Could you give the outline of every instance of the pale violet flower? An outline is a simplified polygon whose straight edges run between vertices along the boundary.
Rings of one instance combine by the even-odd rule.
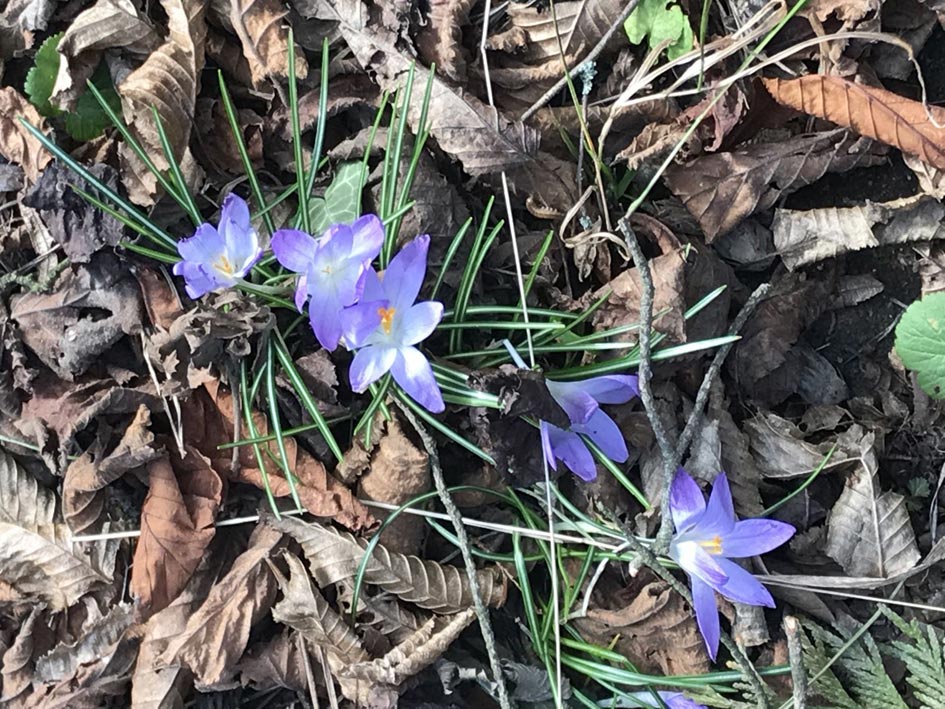
[[[795,527],[782,522],[761,518],[738,521],[735,516],[732,497],[726,475],[722,473],[715,478],[708,504],[695,480],[683,470],[679,468],[672,483],[670,493],[670,507],[676,532],[671,542],[669,554],[689,576],[696,619],[710,658],[714,660],[717,654],[720,632],[716,592],[735,602],[751,605],[774,607],[774,601],[767,589],[749,572],[730,559],[751,557],[765,553],[783,544],[795,534]]]
[[[343,316],[344,340],[347,347],[356,350],[349,372],[351,387],[356,392],[362,392],[389,371],[397,384],[412,398],[431,412],[443,412],[445,405],[429,362],[416,346],[432,334],[442,318],[443,304],[433,301],[415,302],[421,288],[426,271],[429,236],[422,234],[406,245],[392,260],[381,277],[371,268],[366,273],[360,303],[345,310]]]
[[[273,234],[271,245],[274,254],[282,266],[299,274],[295,297],[295,304],[301,312],[306,301],[310,299],[309,314],[311,325],[320,344],[329,351],[337,348],[342,333],[341,318],[343,309],[356,303],[361,296],[366,275],[370,268],[371,261],[378,255],[384,240],[384,227],[375,215],[366,215],[349,224],[334,224],[317,240],[307,233],[293,229],[282,229]]]
[[[173,268],[174,275],[184,276],[186,291],[191,298],[198,298],[211,291],[234,286],[246,275],[262,255],[258,234],[251,225],[249,208],[245,201],[232,192],[224,200],[217,228],[208,223],[200,224],[193,236],[178,242],[178,250],[182,259]]]

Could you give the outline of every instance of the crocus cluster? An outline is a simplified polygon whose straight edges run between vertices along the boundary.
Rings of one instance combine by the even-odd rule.
[[[430,411],[438,413],[446,408],[431,366],[417,345],[432,334],[444,314],[442,303],[430,301],[416,303],[426,272],[429,237],[423,234],[408,244],[394,257],[385,272],[378,273],[372,266],[384,243],[384,227],[376,215],[366,215],[350,224],[334,224],[319,238],[295,229],[282,229],[273,234],[270,247],[281,266],[297,274],[295,305],[301,312],[308,303],[310,324],[319,342],[326,350],[334,350],[341,343],[355,352],[349,373],[353,390],[361,393],[388,371],[405,392]],[[225,199],[218,227],[202,223],[192,238],[182,240],[178,246],[182,259],[174,268],[174,274],[184,276],[189,296],[196,298],[214,290],[235,286],[262,256],[258,235],[251,225],[248,205],[233,193]]]
[[[182,260],[173,267],[173,273],[184,277],[186,291],[191,298],[198,298],[209,292],[233,286],[245,276],[262,255],[258,234],[251,225],[249,208],[245,201],[231,192],[225,199],[222,206],[220,219],[217,228],[208,223],[200,224],[192,237],[181,240],[178,244],[178,250]]]
[[[774,602],[770,594],[752,574],[730,559],[745,558],[766,553],[786,542],[795,534],[795,527],[782,522],[760,518],[740,521],[736,519],[731,493],[726,475],[722,473],[715,478],[708,505],[696,481],[680,468],[674,478],[670,492],[670,507],[676,532],[670,544],[670,555],[689,576],[697,624],[704,639],[709,656],[714,660],[717,654],[720,632],[716,593],[736,602],[751,605],[774,607]]]

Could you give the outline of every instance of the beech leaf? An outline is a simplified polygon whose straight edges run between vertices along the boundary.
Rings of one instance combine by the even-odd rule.
[[[904,153],[917,157],[936,168],[945,169],[945,108],[921,103],[880,88],[858,84],[842,77],[817,74],[788,80],[776,79],[762,79],[765,87],[776,101],[801,112],[828,120],[862,135],[900,149]]]

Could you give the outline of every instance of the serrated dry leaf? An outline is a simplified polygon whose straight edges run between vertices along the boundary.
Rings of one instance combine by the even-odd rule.
[[[774,143],[749,145],[730,153],[718,153],[701,157],[684,165],[672,165],[666,171],[665,178],[669,187],[698,221],[709,243],[732,228],[743,219],[756,211],[769,208],[782,196],[814,182],[828,172],[843,172],[853,168],[876,164],[882,159],[869,141],[852,139],[843,129],[829,132],[802,136]]]
[[[21,117],[43,132],[47,130],[45,119],[40,116],[35,107],[31,104],[13,88],[8,86],[0,89],[0,154],[9,161],[22,167],[25,174],[30,183],[35,182],[38,178],[40,173],[51,160],[53,156],[45,150],[37,139],[27,132],[20,122]]]
[[[538,151],[538,134],[520,123],[509,121],[471,95],[456,89],[434,75],[428,115],[428,129],[442,150],[461,162],[470,175],[489,175],[505,171],[513,189],[527,193],[533,199],[532,211],[543,205],[564,214],[573,204],[576,191],[572,166]],[[373,25],[364,25],[362,18],[368,15],[359,2],[348,0],[325,0],[320,17],[340,21],[341,34],[363,67],[376,72],[378,82],[384,90],[393,91],[404,84],[413,64],[413,58],[405,55],[391,43],[383,30]],[[418,88],[426,85],[431,76],[425,68],[417,65],[414,69],[414,98],[408,107],[408,121],[414,132],[418,131],[422,109]]]
[[[251,646],[239,664],[241,681],[244,686],[249,686],[258,691],[282,687],[298,691],[307,691],[307,681],[304,668],[304,660],[298,639],[300,635],[295,631],[287,630],[268,641]],[[317,678],[322,673],[315,673]]]
[[[21,624],[14,641],[6,650],[0,658],[0,680],[2,680],[2,692],[0,692],[0,703],[11,703],[15,699],[28,690],[32,683],[35,663],[33,657],[37,642],[34,632],[44,626],[40,621],[44,619],[45,608],[35,605]]]
[[[364,583],[378,586],[417,606],[443,614],[456,612],[472,606],[472,597],[465,571],[459,568],[400,554],[389,553],[383,546],[377,545],[365,570]],[[362,560],[367,542],[352,535],[317,523],[307,524],[294,518],[284,517],[279,520],[267,518],[266,523],[270,526],[291,535],[301,544],[306,557],[309,561],[311,573],[320,589],[342,580],[354,577]],[[478,570],[477,576],[483,601],[487,606],[500,606],[505,600],[506,590],[503,576],[495,568]]]
[[[651,581],[644,583],[636,583],[630,588],[620,588],[613,584],[598,587],[593,594],[593,601],[585,617],[573,621],[587,641],[603,647],[611,647],[621,653],[637,666],[641,672],[659,672],[666,675],[683,674],[702,674],[708,670],[708,661],[703,642],[693,617],[683,600],[662,581]]]
[[[895,147],[939,169],[945,169],[945,109],[934,105],[925,106],[920,102],[893,93],[880,88],[862,85],[837,76],[821,75],[810,75],[791,80],[762,79],[766,88],[776,101],[804,113],[826,119],[862,135]]]
[[[15,524],[23,529],[53,540],[64,538],[64,530],[55,522],[56,498],[54,492],[39,485],[35,477],[17,463],[13,456],[0,448],[0,522]]]
[[[210,687],[229,679],[248,642],[250,630],[269,611],[276,591],[275,581],[266,562],[282,539],[282,533],[266,526],[259,526],[255,531],[248,549],[235,560],[228,573],[210,589],[205,601],[188,619],[185,629],[170,641],[156,662],[160,668],[180,664],[188,666],[194,674],[198,686]]]
[[[870,202],[852,207],[831,207],[809,210],[776,209],[771,227],[776,249],[787,267],[791,270],[812,263],[862,249],[916,241],[928,241],[945,238],[945,228],[941,225],[945,214],[945,207],[936,199],[912,197],[885,203]]]
[[[149,55],[144,64],[127,76],[117,87],[121,99],[124,118],[129,128],[153,162],[161,170],[169,169],[151,110],[152,106],[158,111],[172,151],[188,182],[193,180],[195,166],[188,147],[196,100],[199,76],[204,64],[204,46],[206,34],[205,14],[206,4],[201,0],[163,0],[162,6],[168,16],[168,35],[165,43]],[[123,142],[119,148],[122,161],[122,176],[132,202],[146,206],[153,204],[158,191],[158,181],[134,152]]]
[[[76,101],[86,88],[86,83],[99,63],[101,52],[109,49],[120,48],[135,54],[148,54],[160,45],[161,40],[145,15],[139,12],[131,0],[98,0],[95,4],[79,13],[71,23],[57,46],[61,59],[58,73],[50,100],[55,105],[68,110],[74,110]]]
[[[185,446],[185,458],[175,454],[153,461],[148,465],[149,491],[141,509],[141,535],[137,543],[129,588],[147,612],[161,611],[182,591],[199,564],[215,532],[214,520],[222,500],[223,482],[208,460],[192,447]]]
[[[348,664],[366,661],[370,659],[358,636],[340,615],[332,608],[314,585],[310,575],[303,563],[297,556],[286,553],[284,558],[289,568],[289,579],[278,573],[276,577],[284,597],[272,608],[273,619],[298,631],[309,641],[324,648],[328,653],[333,670],[337,671]]]
[[[222,24],[236,33],[240,40],[244,56],[248,63],[254,85],[262,86],[269,77],[288,78],[288,46],[289,28],[284,19],[287,12],[280,0],[222,0],[211,4],[212,11]],[[304,79],[309,69],[303,53],[297,49],[295,71],[297,78]]]
[[[476,0],[430,0],[426,16],[426,23],[420,27],[416,40],[418,52],[428,66],[435,63],[438,71],[459,84],[465,80],[466,59],[462,45],[462,29],[468,19],[468,15]]]
[[[371,589],[362,589],[359,597],[357,622],[359,627],[369,627],[376,630],[395,643],[401,642],[406,635],[418,629],[424,620],[424,616],[410,609],[394,595],[383,591],[371,594]],[[353,603],[354,580],[343,580],[336,585],[339,603],[349,614]]]
[[[859,465],[848,476],[843,492],[832,509],[827,521],[827,539],[824,551],[842,566],[849,576],[870,576],[886,578],[911,570],[921,557],[903,495],[881,489],[878,473],[878,462],[873,433],[867,433],[860,442]]]
[[[86,624],[75,643],[61,643],[36,661],[36,679],[44,683],[56,682],[69,679],[76,675],[82,665],[88,665],[102,660],[110,655],[119,640],[132,623],[132,606],[128,604],[117,604],[111,608],[105,616],[96,618],[94,622]]]

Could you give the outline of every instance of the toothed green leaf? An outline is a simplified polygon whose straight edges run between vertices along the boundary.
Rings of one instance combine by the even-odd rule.
[[[903,315],[896,329],[896,349],[905,366],[917,372],[919,385],[929,396],[939,399],[945,399],[945,293],[933,293],[910,305]]]

